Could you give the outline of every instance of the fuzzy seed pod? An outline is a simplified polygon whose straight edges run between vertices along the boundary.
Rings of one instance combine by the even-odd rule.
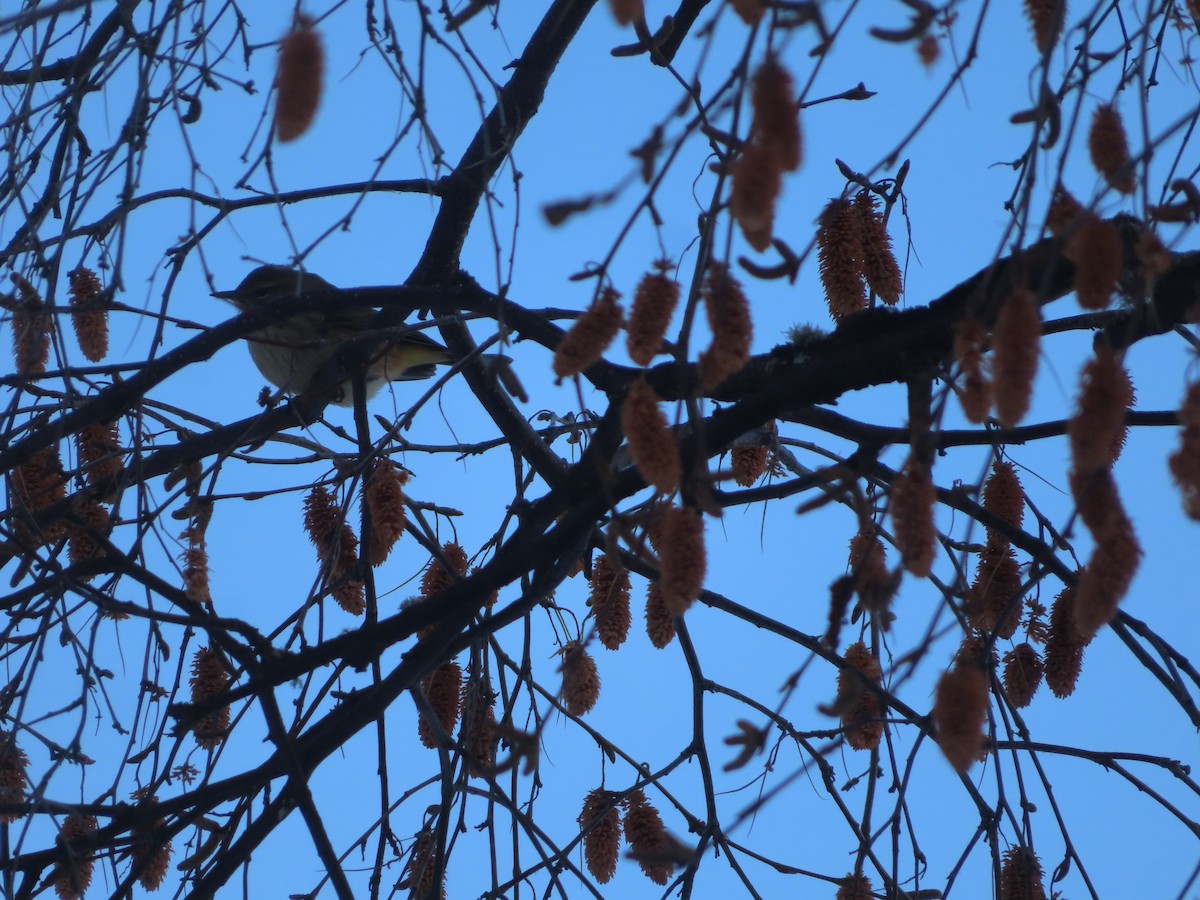
[[[131,834],[132,842],[129,850],[137,880],[145,890],[151,892],[156,891],[164,880],[169,869],[172,850],[172,842],[162,841],[154,835],[166,825],[165,819],[157,818],[148,825],[143,824],[132,829]],[[158,802],[158,798],[150,793],[147,787],[134,792],[133,797],[140,805],[149,806]]]
[[[709,268],[702,291],[712,342],[699,358],[698,377],[701,391],[708,392],[742,369],[749,359],[752,331],[748,300],[740,284],[723,264],[713,264]]]
[[[371,543],[369,559],[372,566],[378,566],[383,563],[404,531],[406,519],[402,487],[407,480],[407,475],[397,469],[392,461],[386,458],[379,458],[374,463],[371,478],[364,492],[364,497],[371,523]]]
[[[667,610],[674,616],[682,616],[701,593],[706,570],[706,556],[704,540],[704,521],[701,513],[688,507],[669,507],[662,512],[661,542],[656,544],[660,557],[660,577],[659,584]]]
[[[612,288],[604,288],[590,306],[573,324],[560,341],[555,351],[553,362],[553,370],[558,380],[579,374],[599,360],[621,328],[623,313],[618,300],[620,295]]]
[[[923,66],[927,69],[931,69],[940,57],[941,53],[940,43],[935,35],[926,33],[918,42],[916,48],[918,57]]]
[[[212,604],[209,577],[209,561],[207,553],[205,534],[203,528],[192,526],[185,530],[181,537],[187,540],[188,545],[181,556],[183,584],[188,598],[195,603]]]
[[[674,638],[676,633],[673,618],[665,603],[659,581],[649,582],[645,612],[647,634],[653,646],[658,649],[664,649]]]
[[[890,236],[878,210],[875,195],[869,191],[863,190],[858,193],[852,203],[859,218],[862,248],[862,272],[867,284],[882,302],[890,306],[897,304],[902,288],[902,277],[894,252]]]
[[[1076,592],[1075,587],[1066,587],[1059,594],[1052,605],[1045,651],[1045,680],[1052,693],[1059,698],[1065,698],[1073,694],[1081,669],[1083,656],[1088,640],[1081,636],[1075,624]]]
[[[1169,457],[1170,471],[1182,495],[1184,509],[1189,518],[1200,522],[1200,380],[1188,387],[1179,416],[1181,427],[1179,448]]]
[[[850,873],[840,881],[835,900],[873,900],[874,896],[870,880],[866,876]]]
[[[16,374],[22,378],[44,373],[49,356],[50,334],[53,328],[53,320],[39,294],[27,280],[21,276],[15,274],[11,277],[18,289],[19,297],[13,308],[11,325]]]
[[[6,805],[24,803],[25,793],[29,786],[27,775],[28,757],[18,745],[12,732],[0,729],[0,804]],[[24,815],[24,812],[0,812],[0,823],[11,824]]]
[[[760,479],[767,470],[769,453],[766,447],[761,445],[734,447],[730,454],[731,467],[737,484],[742,487],[751,487]]]
[[[866,308],[867,302],[861,271],[863,252],[863,237],[860,217],[849,201],[834,199],[826,206],[818,221],[817,243],[820,275],[831,317],[837,322]]]
[[[596,705],[600,690],[600,679],[595,662],[578,641],[571,641],[563,646],[561,670],[563,675],[562,696],[569,713],[575,716],[585,715]]]
[[[971,423],[981,424],[988,418],[992,404],[992,387],[984,367],[984,353],[988,336],[986,328],[973,316],[967,315],[955,325],[953,355],[959,366],[962,382],[957,394],[965,416]]]
[[[192,675],[190,680],[192,703],[200,703],[224,692],[230,681],[229,663],[219,649],[202,646],[195,654],[192,666]],[[196,721],[193,726],[193,732],[198,745],[207,749],[213,749],[223,741],[230,728],[230,708],[225,705]]]
[[[1126,517],[1122,523],[1098,537],[1092,556],[1080,576],[1075,613],[1075,626],[1080,637],[1087,642],[1116,615],[1118,605],[1127,593],[1139,565],[1142,552],[1131,524]]]
[[[437,837],[434,828],[426,828],[415,837],[410,856],[404,871],[404,883],[409,887],[411,900],[431,900],[436,897],[445,900],[446,896],[445,875],[444,866],[440,887],[435,884],[437,868]]]
[[[974,666],[951,669],[943,674],[937,685],[935,702],[931,714],[936,727],[936,739],[947,760],[958,773],[965,773],[979,758],[984,745],[983,729],[987,719],[989,695],[987,679],[983,671]]]
[[[452,734],[458,721],[461,709],[462,691],[462,671],[457,662],[450,660],[421,679],[421,687],[443,732],[448,735]],[[431,749],[437,748],[440,735],[423,712],[418,721],[418,732],[422,745]]]
[[[878,697],[871,691],[864,688],[863,681],[878,685],[883,677],[879,662],[866,645],[860,641],[847,647],[844,656],[846,662],[856,670],[838,669],[837,705],[841,710],[841,720],[847,744],[854,750],[872,750],[878,747],[883,733],[882,710]]]
[[[1072,232],[1084,218],[1089,214],[1075,197],[1060,184],[1058,184],[1052,197],[1046,220],[1046,227],[1049,232],[1056,237],[1063,237]]]
[[[1119,232],[1112,222],[1088,214],[1070,239],[1065,254],[1076,266],[1074,287],[1079,305],[1086,310],[1101,310],[1108,307],[1120,277],[1124,253]]]
[[[76,436],[77,449],[86,480],[89,486],[99,486],[116,477],[124,469],[123,452],[119,442],[119,430],[117,420],[105,422],[93,422],[83,427]]]
[[[999,900],[1045,900],[1046,896],[1042,882],[1042,873],[1040,861],[1029,849],[1021,847],[1012,847],[1004,853],[1001,875],[1001,882]]]
[[[91,560],[102,559],[105,555],[104,541],[111,533],[113,525],[108,509],[90,496],[76,503],[71,516],[75,521],[71,523],[68,529],[68,558],[73,565]]]
[[[766,12],[766,0],[731,0],[731,5],[738,16],[742,19],[745,24],[752,26],[758,23]]]
[[[777,159],[776,165],[788,171],[794,171],[799,167],[802,157],[802,141],[793,79],[789,71],[774,57],[769,57],[755,73],[752,90],[753,122],[751,130],[755,140]]]
[[[624,27],[639,19],[644,17],[644,11],[643,0],[609,0],[610,8],[618,25]]]
[[[631,624],[630,603],[630,583],[628,571],[606,554],[597,559],[593,567],[589,603],[595,616],[597,634],[601,642],[607,649],[614,650],[626,641]]]
[[[984,633],[995,632],[998,637],[1006,639],[1013,635],[1020,622],[1021,608],[1020,596],[1021,582],[1019,567],[1012,549],[1008,544],[989,545],[980,554],[975,579],[968,593],[965,610],[973,627]]]
[[[1030,23],[1038,51],[1044,56],[1057,42],[1063,28],[1066,10],[1066,0],[1025,0],[1024,4],[1026,16]]]
[[[1006,695],[1014,707],[1023,708],[1029,705],[1041,682],[1044,669],[1042,660],[1036,649],[1028,641],[1017,645],[1004,656],[1003,684]]]
[[[637,859],[644,874],[655,884],[666,885],[673,871],[673,866],[662,857],[667,838],[666,831],[658,811],[647,799],[641,789],[633,792],[626,798],[625,834],[633,856]]]
[[[308,130],[314,120],[321,97],[324,61],[322,42],[312,19],[303,15],[297,15],[292,30],[281,43],[276,85],[278,92],[275,114],[275,135],[280,142],[289,142],[298,138]]]
[[[55,890],[60,900],[81,900],[90,884],[93,872],[94,858],[92,851],[76,845],[88,839],[98,829],[95,816],[74,812],[65,819],[56,839],[57,846],[65,853],[65,858],[57,862],[49,880],[54,884]]]
[[[1067,426],[1075,471],[1084,472],[1111,467],[1119,456],[1127,435],[1126,414],[1133,403],[1134,391],[1130,377],[1117,353],[1107,346],[1102,344],[1097,346],[1095,355],[1084,367],[1076,409]]]
[[[447,572],[441,561],[435,558],[431,560],[422,577],[419,595],[427,600],[456,583],[458,579]],[[468,563],[467,555],[461,546],[452,542],[448,542],[442,546],[442,554],[456,575],[465,576]]]
[[[582,811],[578,818],[578,823],[584,830],[584,848],[585,860],[588,870],[598,883],[605,884],[614,876],[619,856],[621,836],[621,820],[619,807],[615,804],[604,810],[605,806],[612,802],[615,795],[603,789],[593,789],[585,798]]]
[[[670,264],[664,260],[655,264],[656,271],[644,276],[636,287],[627,328],[627,350],[631,358],[637,365],[648,366],[661,347],[680,295],[679,284],[667,275]]]
[[[92,362],[100,362],[108,353],[108,311],[101,296],[101,285],[99,279],[91,269],[81,267],[69,272],[69,292],[72,322],[78,343],[85,357]]]
[[[898,584],[887,569],[885,548],[877,533],[873,530],[861,531],[851,539],[848,563],[853,589],[857,593],[864,608],[874,613],[886,613]]]
[[[496,731],[495,704],[495,695],[489,678],[483,674],[476,675],[472,669],[464,683],[461,702],[462,716],[459,738],[459,743],[463,746],[469,773],[475,777],[494,771],[494,747]]]
[[[993,360],[994,382],[993,394],[997,415],[1003,425],[1013,427],[1023,419],[1028,410],[1037,370],[1041,331],[1040,312],[1033,293],[1020,287],[1006,299],[997,317],[993,334]]]
[[[896,541],[904,567],[916,577],[925,577],[931,572],[936,544],[936,533],[934,519],[936,492],[929,467],[912,458],[892,484],[889,504]]]
[[[781,159],[775,149],[756,140],[751,140],[745,144],[732,169],[729,210],[750,246],[760,253],[771,247],[777,200],[783,188]]]
[[[1132,194],[1137,184],[1131,162],[1125,129],[1119,112],[1111,105],[1101,105],[1094,113],[1088,137],[1088,146],[1093,165],[1111,186],[1122,194]]]
[[[358,563],[357,549],[358,541],[349,525],[344,521],[341,510],[336,506],[330,492],[322,486],[315,486],[305,500],[305,528],[317,551],[319,561],[328,569],[333,598],[343,610],[354,615],[361,615],[365,610],[362,580],[348,577]]]
[[[665,417],[659,407],[659,397],[644,378],[640,377],[630,385],[622,410],[622,427],[629,443],[629,449],[635,465],[645,480],[662,494],[670,493],[678,487],[681,476],[681,463],[678,449]]]
[[[14,468],[10,477],[10,506],[24,514],[23,518],[18,519],[16,531],[19,542],[33,546],[44,546],[59,540],[66,532],[65,524],[60,520],[41,527],[35,525],[33,519],[49,507],[66,498],[66,481],[57,444],[53,444],[34,453],[30,459]]]
[[[1014,465],[1008,462],[996,460],[983,489],[983,506],[985,510],[1016,529],[1020,529],[1023,519],[1024,499],[1022,487]],[[1007,543],[1007,537],[988,530],[988,543],[999,544]]]

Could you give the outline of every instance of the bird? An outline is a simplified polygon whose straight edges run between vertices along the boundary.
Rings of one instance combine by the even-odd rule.
[[[339,352],[347,340],[367,334],[372,330],[375,311],[364,307],[334,308],[327,310],[313,310],[285,317],[245,336],[250,355],[264,378],[287,394],[301,394],[320,386],[312,383],[323,367]],[[448,349],[416,330],[397,336],[381,337],[381,345],[371,358],[365,372],[366,399],[370,399],[386,382],[423,379],[433,376],[438,364],[448,364],[453,360]],[[213,296],[231,303],[241,311],[253,310],[284,297],[297,297],[305,293],[327,291],[335,294],[339,290],[319,275],[280,265],[264,265],[252,270],[234,290],[213,292]],[[331,402],[342,407],[353,405],[350,378],[339,384]]]

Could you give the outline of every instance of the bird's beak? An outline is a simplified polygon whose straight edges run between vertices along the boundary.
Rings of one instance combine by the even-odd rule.
[[[236,296],[236,291],[221,291],[213,292],[211,296],[237,305]]]

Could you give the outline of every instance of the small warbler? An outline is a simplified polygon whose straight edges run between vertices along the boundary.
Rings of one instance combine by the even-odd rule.
[[[302,393],[314,387],[313,380],[324,365],[338,353],[346,340],[367,334],[371,329],[375,312],[363,306],[341,310],[311,311],[285,317],[246,336],[250,356],[267,380],[290,395]],[[368,363],[365,374],[366,397],[372,397],[386,382],[429,378],[434,374],[436,364],[448,364],[452,357],[446,348],[416,330],[397,336],[381,337],[380,346]],[[233,291],[214,292],[213,296],[229,301],[242,311],[254,309],[283,297],[295,297],[307,292],[338,291],[328,281],[314,274],[276,265],[264,265],[251,271]],[[352,393],[348,379],[341,384],[332,402],[342,406],[352,406]]]

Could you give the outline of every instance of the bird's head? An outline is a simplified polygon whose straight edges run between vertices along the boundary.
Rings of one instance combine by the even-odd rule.
[[[213,296],[230,302],[243,311],[259,307],[264,304],[282,297],[296,296],[309,291],[332,290],[333,286],[319,276],[281,265],[263,265],[251,271],[234,290],[214,292]]]

